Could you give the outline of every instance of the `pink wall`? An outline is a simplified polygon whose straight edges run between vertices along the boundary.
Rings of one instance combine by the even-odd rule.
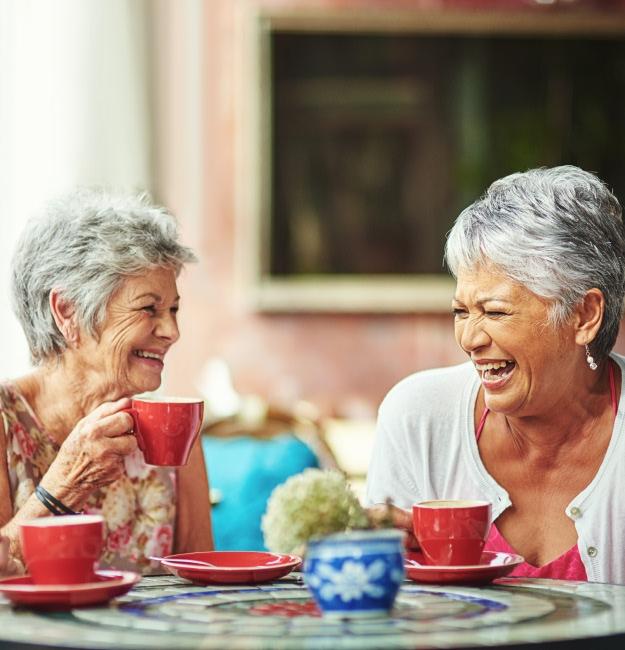
[[[256,393],[275,403],[287,403],[299,398],[313,401],[327,414],[350,415],[373,414],[385,392],[400,378],[417,370],[460,362],[465,358],[454,342],[451,316],[447,314],[408,315],[258,314],[246,308],[236,266],[235,205],[236,142],[239,135],[235,116],[237,107],[236,49],[240,3],[229,0],[212,0],[203,24],[202,86],[202,123],[199,132],[203,169],[197,201],[199,218],[190,219],[188,188],[183,159],[175,169],[167,153],[176,152],[179,129],[184,129],[184,87],[181,91],[178,70],[169,70],[171,85],[163,85],[168,93],[160,120],[170,140],[161,150],[160,173],[171,177],[161,186],[161,199],[179,214],[186,240],[196,248],[202,262],[184,272],[179,282],[183,304],[181,315],[182,338],[170,356],[167,368],[167,389],[181,393],[194,392],[197,375],[205,360],[217,356],[225,359],[232,368],[237,388],[244,393]],[[393,7],[450,5],[450,1],[420,0],[397,0]],[[375,2],[326,0],[305,3],[309,6],[371,5]],[[294,0],[273,0],[264,4],[293,7]],[[504,4],[484,1],[470,3],[458,1],[457,6]],[[625,350],[625,337],[621,337],[618,350]],[[528,4],[523,0],[515,0],[517,6]],[[198,173],[189,165],[188,174]],[[386,0],[376,4],[389,6]],[[170,47],[176,49],[175,38]]]

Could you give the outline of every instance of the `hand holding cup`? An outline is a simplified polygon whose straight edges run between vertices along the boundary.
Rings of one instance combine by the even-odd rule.
[[[418,542],[413,532],[413,524],[412,513],[408,510],[403,509],[389,503],[384,505],[376,505],[367,509],[367,515],[370,521],[375,528],[387,528],[389,525],[405,532],[404,541],[404,547],[408,550],[415,550],[419,548]]]

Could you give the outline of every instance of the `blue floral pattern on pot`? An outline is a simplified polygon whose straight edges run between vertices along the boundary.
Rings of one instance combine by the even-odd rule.
[[[387,614],[392,607],[400,586],[404,578],[403,533],[393,530],[374,530],[332,535],[311,541],[308,547],[304,569],[304,579],[324,615],[341,617],[360,616],[374,616]]]

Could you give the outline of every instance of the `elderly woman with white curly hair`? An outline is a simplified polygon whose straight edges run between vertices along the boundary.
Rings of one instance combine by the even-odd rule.
[[[48,515],[49,494],[68,510],[103,514],[107,530],[102,565],[136,569],[146,573],[156,566],[148,556],[212,548],[208,485],[201,449],[197,443],[186,466],[178,469],[146,466],[131,431],[130,396],[159,388],[166,355],[179,336],[177,317],[180,300],[175,279],[185,264],[196,260],[191,250],[179,243],[175,220],[165,209],[151,204],[144,196],[110,194],[102,190],[80,190],[51,204],[44,216],[29,221],[14,254],[12,273],[14,306],[28,342],[35,369],[23,377],[0,384],[0,531],[9,542],[12,556],[19,560],[21,553],[18,531],[19,522]]]
[[[471,360],[463,365],[415,373],[392,388],[380,407],[376,441],[368,479],[368,500],[372,505],[393,499],[397,524],[411,529],[409,507],[415,502],[432,499],[479,499],[493,503],[492,523],[485,550],[520,553],[526,560],[511,575],[625,583],[625,424],[623,416],[623,374],[625,358],[612,352],[622,315],[625,290],[625,233],[619,201],[596,176],[569,165],[514,174],[494,182],[483,196],[460,214],[446,242],[446,262],[458,281],[452,304],[457,342]]]

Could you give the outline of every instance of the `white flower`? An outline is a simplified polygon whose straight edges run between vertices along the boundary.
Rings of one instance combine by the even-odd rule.
[[[373,597],[381,597],[386,590],[381,586],[373,583],[385,573],[385,563],[381,560],[376,560],[367,567],[364,563],[351,560],[346,560],[338,572],[330,564],[319,562],[316,567],[317,575],[313,574],[308,577],[308,581],[313,588],[321,587],[320,591],[321,597],[325,600],[330,600],[338,595],[343,602],[360,599],[367,595]],[[326,580],[325,585],[322,580]]]
[[[336,471],[315,469],[311,468],[291,477],[283,484],[276,487],[269,498],[266,511],[262,520],[265,544],[270,551],[281,553],[293,553],[301,550],[311,537],[346,531],[351,528],[368,528],[368,520],[365,512],[343,475]]]

